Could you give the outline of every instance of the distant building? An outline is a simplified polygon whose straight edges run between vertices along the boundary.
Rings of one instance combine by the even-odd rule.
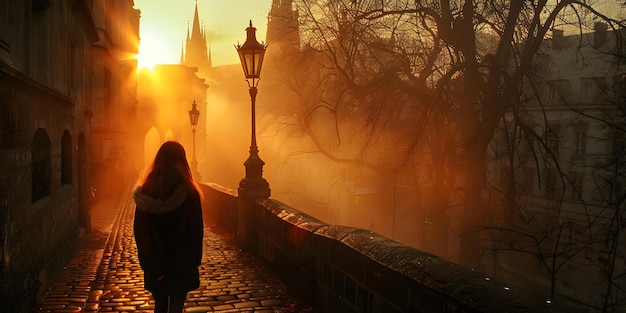
[[[127,0],[118,0],[110,1],[98,0],[93,2],[94,18],[100,39],[94,46],[93,85],[92,130],[91,155],[90,159],[94,186],[96,190],[96,196],[101,197],[117,196],[121,188],[132,179],[137,170],[133,167],[125,156],[136,154],[135,148],[138,138],[131,127],[135,121],[137,106],[137,58],[139,39],[139,26],[140,14],[139,10],[133,8],[133,1]]]
[[[198,69],[198,75],[203,78],[207,78],[212,67],[211,55],[210,54],[210,49],[207,45],[206,31],[202,29],[201,30],[197,2],[196,3],[191,31],[187,29],[187,37],[185,41],[185,46],[181,53],[180,65],[181,64]]]
[[[203,165],[205,158],[206,116],[206,106],[207,100],[206,95],[208,86],[203,78],[198,77],[196,68],[175,64],[155,65],[152,70],[144,69],[139,72],[138,81],[138,92],[139,106],[137,114],[139,116],[134,127],[135,132],[141,136],[139,147],[141,152],[138,156],[138,168],[143,169],[153,158],[162,143],[169,140],[179,141],[185,148],[190,162],[194,156],[192,132],[189,114],[194,101],[200,113],[196,134],[196,142],[195,155],[198,162],[200,175],[193,173],[195,179],[202,179]]]
[[[90,228],[89,203],[89,175],[91,126],[94,104],[91,91],[95,66],[92,58],[93,44],[101,39],[97,30],[90,1],[1,1],[0,10],[0,312],[30,312],[38,296],[42,296],[48,286],[73,255],[82,231]]]
[[[272,43],[268,47],[268,56],[287,56],[300,51],[299,16],[293,5],[292,0],[273,0],[270,12],[268,16],[268,21],[266,39],[266,43]]]
[[[488,250],[497,252],[482,260],[487,272],[504,280],[532,287],[533,291],[546,295],[554,286],[556,295],[565,295],[573,301],[602,304],[605,299],[615,304],[626,299],[626,282],[623,278],[625,271],[626,242],[623,234],[626,160],[626,114],[626,55],[618,43],[626,39],[625,30],[607,31],[607,24],[597,22],[593,32],[576,35],[564,36],[562,30],[554,30],[552,39],[544,41],[537,63],[539,84],[525,86],[523,102],[527,112],[524,122],[538,136],[521,141],[516,154],[515,188],[519,195],[518,206],[513,212],[523,212],[520,218],[510,211],[501,216]],[[493,187],[508,186],[509,169],[504,141],[494,140],[493,160],[489,165],[498,176],[491,178]],[[622,303],[608,311],[621,312],[624,307]],[[506,200],[497,205],[505,206]]]

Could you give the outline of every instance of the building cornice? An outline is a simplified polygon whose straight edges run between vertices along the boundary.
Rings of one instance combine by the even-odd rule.
[[[54,89],[40,82],[25,74],[18,69],[4,62],[0,62],[0,82],[9,82],[15,84],[20,84],[31,87],[33,89],[40,92],[41,95],[49,96],[60,100],[60,102],[69,107],[73,107],[75,103],[73,99],[70,97],[61,93]]]

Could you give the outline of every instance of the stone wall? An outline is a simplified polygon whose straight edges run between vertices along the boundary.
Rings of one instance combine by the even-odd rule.
[[[363,229],[326,224],[278,201],[270,199],[245,208],[247,214],[252,214],[252,238],[256,238],[248,249],[257,255],[282,278],[295,293],[299,294],[325,312],[430,312],[434,313],[481,312],[579,312],[577,308],[561,303],[548,304],[541,299],[534,298],[507,284],[493,280],[478,272],[457,265],[437,257]],[[236,234],[238,200],[234,191],[213,185],[202,187],[205,194],[204,213],[219,222],[228,230]]]
[[[13,313],[30,312],[38,296],[42,295],[75,252],[82,229],[89,229],[89,201],[84,190],[88,190],[89,173],[87,167],[87,152],[90,142],[90,129],[92,73],[92,43],[98,38],[92,21],[90,8],[86,0],[70,1],[2,1],[0,8],[0,100],[0,311]]]
[[[27,312],[47,288],[74,253],[80,238],[79,212],[77,191],[78,176],[87,174],[77,172],[78,166],[73,161],[70,183],[63,183],[61,178],[63,170],[62,157],[62,139],[65,132],[71,133],[74,147],[79,133],[74,126],[72,104],[69,100],[26,76],[10,71],[3,71],[0,65],[0,111],[5,112],[9,111],[11,106],[16,108],[15,127],[10,130],[4,122],[4,114],[0,128],[0,307],[0,312]],[[33,183],[33,142],[36,132],[43,130],[50,142],[49,174],[39,178],[49,182],[45,195],[38,199],[33,199],[32,193]],[[73,147],[71,152],[75,161],[78,153]]]
[[[211,219],[219,223],[221,227],[234,234],[236,233],[237,221],[236,217],[238,205],[237,200],[237,192],[215,184],[201,184],[200,186],[203,193],[203,210],[206,220],[207,215],[211,217]]]

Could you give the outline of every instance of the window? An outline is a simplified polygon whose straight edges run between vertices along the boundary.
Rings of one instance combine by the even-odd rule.
[[[560,146],[559,142],[559,138],[556,132],[551,130],[549,130],[546,135],[546,145],[550,153],[554,154],[556,156],[560,155],[559,154],[559,146]]]
[[[577,131],[575,134],[575,155],[577,156],[581,156],[585,155],[586,143],[586,133],[582,131]]]
[[[13,148],[16,146],[17,132],[17,106],[14,95],[6,95],[0,96],[0,108],[5,114],[0,116],[0,135],[0,139],[1,144],[6,148]]]
[[[624,164],[626,160],[626,138],[620,133],[615,133],[613,136],[612,150],[613,158],[611,166],[613,173],[606,179],[608,188],[607,192],[609,201],[615,201],[619,200],[625,190],[624,187],[623,172],[619,170]]]
[[[9,4],[7,0],[0,0],[0,49],[6,52],[10,51],[9,38],[10,30],[14,29],[9,21],[10,13],[9,15],[10,9]]]
[[[47,133],[44,129],[40,128],[36,131],[31,144],[31,199],[33,203],[49,195],[50,194],[51,180],[51,143]]]
[[[561,79],[548,82],[548,96],[550,101],[555,102],[559,102],[562,100],[568,101],[571,100],[571,96],[573,92],[572,88],[569,81],[570,80]]]
[[[68,75],[68,89],[70,97],[76,97],[78,94],[78,82],[76,78],[76,65],[78,61],[76,55],[77,46],[73,41],[69,47],[69,66],[67,67]]]
[[[619,201],[621,194],[624,189],[623,188],[622,180],[615,176],[605,178],[606,183],[605,187],[603,191],[606,196],[606,201],[615,203],[615,202]]]
[[[7,123],[7,129],[9,133],[16,133],[17,131],[17,106],[15,102],[15,98],[13,97],[8,97],[8,99],[6,99],[7,107],[7,117],[6,115]]]
[[[612,152],[616,163],[624,162],[626,159],[626,138],[625,138],[620,134],[617,133],[613,135]]]
[[[71,136],[67,130],[63,134],[61,145],[61,184],[72,184],[72,141]]]
[[[583,178],[581,174],[572,174],[570,177],[572,187],[571,190],[571,200],[578,201],[582,200],[583,182]]]
[[[551,198],[555,196],[556,194],[556,172],[551,164],[552,163],[547,162],[544,174],[545,177],[544,186],[545,189],[544,192],[545,197]]]
[[[566,222],[564,226],[565,236],[565,240],[564,244],[568,246],[572,246],[573,247],[580,243],[582,235],[584,232],[585,228],[582,227],[578,225],[574,222]]]
[[[43,10],[47,8],[51,5],[51,0],[32,0],[32,8],[34,11],[38,11]]]
[[[612,97],[616,100],[617,105],[623,108],[626,103],[626,73],[622,73],[621,75],[618,75],[614,78],[613,83],[613,90],[614,96]]]
[[[595,85],[595,83],[591,80],[587,79],[583,79],[581,82],[581,100],[592,100],[594,95]]]
[[[560,96],[559,89],[556,82],[554,82],[549,85],[549,99],[552,100],[556,100],[560,99]]]

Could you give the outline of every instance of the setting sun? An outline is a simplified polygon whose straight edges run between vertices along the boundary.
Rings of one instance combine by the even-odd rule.
[[[138,69],[147,68],[152,69],[155,64],[173,63],[176,58],[171,47],[164,47],[165,43],[157,36],[143,31],[141,37],[139,48],[139,53],[137,54],[138,64]]]

